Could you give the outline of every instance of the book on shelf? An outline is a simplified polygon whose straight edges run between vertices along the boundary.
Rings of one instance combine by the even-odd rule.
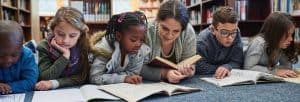
[[[108,22],[108,21],[110,18],[110,5],[109,1],[97,0],[86,0],[82,1],[70,1],[70,6],[77,9],[83,13],[84,14],[84,18],[86,22]]]
[[[73,87],[75,88],[58,89],[54,90],[42,91],[34,91],[32,102],[87,102],[97,100],[101,101],[102,100],[120,100],[120,98],[116,97],[98,89],[98,86],[96,85],[84,85],[79,88]]]
[[[186,59],[182,61],[177,64],[174,63],[168,60],[161,57],[157,56],[149,63],[149,65],[159,67],[165,68],[178,69],[177,66],[181,64],[193,64],[197,62],[197,61],[201,59],[201,56],[199,55],[194,55],[194,56],[187,58]]]
[[[165,94],[169,96],[174,95],[193,92],[200,91],[202,90],[198,88],[193,88],[184,86],[176,85],[163,82],[160,82],[156,83],[148,83],[136,84],[122,83],[106,85],[99,86],[99,89],[109,93],[113,95],[123,99],[129,102],[136,102],[141,100],[152,95],[157,94]]]
[[[261,83],[272,82],[280,82],[284,81],[283,78],[278,77],[274,75],[262,72],[247,70],[232,69],[229,76],[226,77],[222,79],[217,79],[213,77],[208,77],[200,78],[200,79],[216,85],[221,87],[226,86],[238,85],[251,84]]]

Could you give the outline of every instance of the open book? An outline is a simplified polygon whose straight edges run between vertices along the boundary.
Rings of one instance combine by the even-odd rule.
[[[200,89],[198,88],[193,88],[182,86],[170,84],[164,82],[161,82],[157,83],[150,83],[134,84],[122,83],[114,84],[99,86],[99,89],[103,90],[114,95],[119,97],[129,102],[135,102],[145,98],[154,94],[160,94],[158,93],[166,94],[169,96],[176,94],[192,92],[196,91],[200,91]]]
[[[160,67],[166,68],[170,68],[177,69],[177,65],[179,65],[183,63],[188,64],[193,64],[197,62],[197,61],[201,59],[201,56],[199,55],[195,55],[193,56],[188,58],[184,60],[177,64],[174,63],[166,59],[162,58],[158,56],[157,56],[151,61],[149,65]]]
[[[32,100],[32,102],[86,102],[94,100],[120,100],[120,98],[118,98],[102,91],[97,89],[97,86],[95,85],[83,85],[82,87],[78,88],[59,89],[55,90],[43,91],[35,91]]]
[[[300,69],[296,70],[295,70],[298,76],[297,78],[284,78],[284,80],[288,82],[300,84]]]
[[[221,87],[224,86],[236,85],[249,84],[255,84],[259,82],[279,82],[283,81],[283,79],[274,75],[262,72],[247,70],[232,69],[230,75],[222,79],[217,79],[213,77],[203,78],[199,78],[201,79],[208,82],[216,85]]]

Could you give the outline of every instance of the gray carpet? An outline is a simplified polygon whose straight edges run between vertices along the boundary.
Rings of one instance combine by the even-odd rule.
[[[300,102],[300,84],[286,83],[285,82],[281,83],[268,83],[252,85],[235,86],[223,87],[219,87],[201,80],[198,78],[201,77],[197,75],[190,79],[189,79],[182,81],[181,85],[200,88],[204,90],[202,91],[193,93],[183,94],[168,97],[168,96],[155,95],[147,98],[141,101],[150,102]]]

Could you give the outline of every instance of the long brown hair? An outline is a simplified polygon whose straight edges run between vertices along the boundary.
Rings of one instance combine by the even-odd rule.
[[[56,13],[56,14],[49,24],[48,26],[52,32],[54,29],[59,23],[64,21],[68,23],[79,30],[80,30],[81,33],[77,43],[76,45],[80,46],[79,47],[79,62],[80,60],[79,66],[80,70],[77,72],[80,73],[80,77],[87,79],[89,71],[88,73],[88,71],[90,67],[89,64],[88,59],[89,47],[87,35],[88,30],[89,30],[87,25],[85,24],[84,17],[82,13],[76,9],[69,7],[61,7]]]
[[[270,68],[274,66],[273,63],[275,59],[275,56],[277,56],[279,51],[280,51],[279,44],[281,39],[286,37],[291,26],[295,26],[294,20],[293,19],[289,14],[281,12],[274,12],[267,17],[261,29],[259,34],[263,37],[266,42],[266,52],[268,56],[268,67]],[[292,41],[290,45],[285,49],[283,50],[284,54],[288,57],[288,61],[295,63],[298,61],[298,56],[297,58],[298,53],[296,47],[294,43],[294,41]],[[293,39],[295,34],[293,34]]]

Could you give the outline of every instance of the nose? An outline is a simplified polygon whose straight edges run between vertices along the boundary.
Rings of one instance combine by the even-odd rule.
[[[70,42],[70,38],[68,37],[64,37],[63,40],[64,45],[65,43],[69,43]]]

